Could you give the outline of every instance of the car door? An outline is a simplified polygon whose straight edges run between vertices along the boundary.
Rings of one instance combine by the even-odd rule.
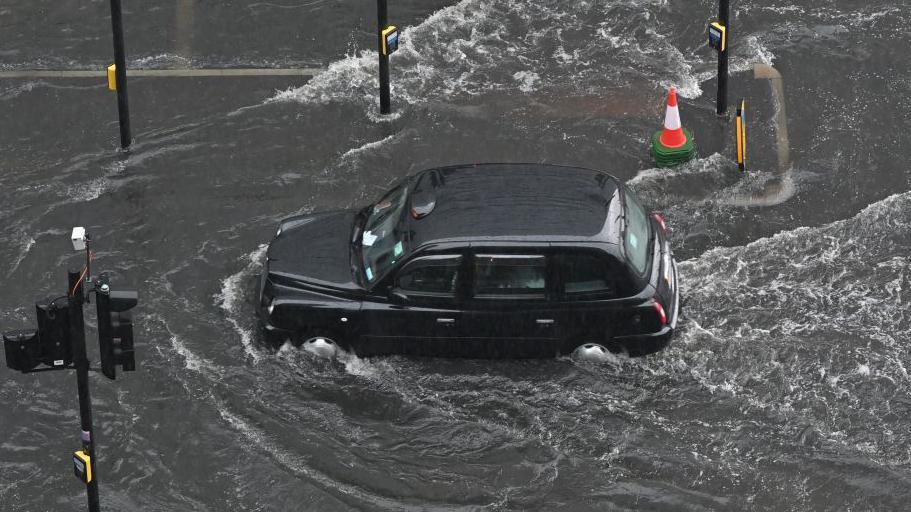
[[[463,256],[459,254],[441,254],[417,257],[404,264],[379,294],[365,301],[361,310],[364,327],[358,352],[365,355],[390,353],[425,354],[429,355],[445,351],[445,344],[457,339],[460,316],[457,300],[457,292],[463,265]]]
[[[556,280],[553,304],[556,318],[565,328],[562,333],[569,345],[590,342],[606,344],[614,332],[618,320],[617,315],[623,312],[623,304],[616,300],[623,295],[622,290],[627,287],[620,264],[610,256],[597,249],[588,249],[556,247],[553,261]]]
[[[468,287],[468,298],[465,303],[461,328],[464,343],[469,344],[481,354],[492,355],[532,356],[553,355],[558,351],[561,326],[555,317],[549,300],[552,295],[551,275],[552,271],[549,257],[543,252],[526,251],[519,253],[478,248],[476,253],[472,254],[468,271],[470,283]]]

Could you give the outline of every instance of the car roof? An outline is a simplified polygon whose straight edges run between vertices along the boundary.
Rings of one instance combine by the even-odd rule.
[[[412,183],[412,208],[418,203],[433,202],[432,211],[424,217],[417,219],[408,214],[408,223],[413,249],[437,242],[460,240],[544,241],[548,239],[563,240],[587,240],[616,241],[602,238],[608,215],[620,184],[616,178],[602,171],[573,167],[539,164],[473,164],[430,169],[414,175]]]

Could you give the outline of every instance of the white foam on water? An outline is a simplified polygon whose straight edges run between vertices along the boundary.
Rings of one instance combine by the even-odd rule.
[[[263,11],[270,9],[291,10],[320,6],[331,2],[331,0],[312,0],[312,1],[301,3],[288,4],[288,5],[269,2],[258,2],[247,5],[247,8],[254,12]]]
[[[148,322],[157,322],[162,326],[169,336],[169,342],[174,352],[184,360],[184,366],[186,369],[205,376],[213,380],[217,380],[221,371],[220,367],[210,360],[197,354],[189,348],[182,337],[174,332],[164,318],[157,314],[151,314],[145,317]],[[159,346],[158,347],[159,353],[168,358]],[[186,390],[190,392],[189,387],[184,383]]]
[[[693,66],[667,35],[660,33],[653,14],[667,7],[663,0],[644,2],[613,2],[606,4],[543,4],[529,0],[464,0],[430,15],[418,25],[401,29],[400,50],[390,57],[391,65],[396,71],[396,79],[391,85],[393,98],[406,104],[416,104],[477,95],[492,91],[512,91],[528,93],[556,85],[586,94],[619,89],[641,81],[643,74],[657,74],[661,83],[676,85],[684,97],[697,97],[701,91]],[[292,101],[310,104],[326,104],[334,102],[352,102],[364,105],[369,118],[376,109],[377,67],[375,52],[366,50],[330,64],[327,69],[302,86],[280,92],[266,102]],[[562,33],[568,27],[576,31],[581,27],[592,32],[588,37],[575,35],[571,48]],[[610,20],[594,27],[588,22],[593,16]],[[629,38],[628,31],[637,28],[637,37]],[[557,50],[550,50],[554,41],[559,44]]]
[[[518,89],[522,92],[527,93],[531,93],[536,90],[536,86],[540,80],[539,74],[531,71],[520,71],[513,74],[513,78],[518,82]]]
[[[767,34],[749,34],[742,38],[737,46],[731,50],[729,60],[729,74],[744,73],[751,73],[755,64],[764,64],[772,66],[775,58],[774,54],[765,43],[764,38],[771,37]],[[710,62],[705,62],[699,68],[710,68],[695,74],[693,78],[700,84],[717,78],[717,70],[713,68]]]
[[[32,247],[36,244],[36,240],[32,237],[28,237],[28,239],[24,241],[20,247],[20,249],[16,259],[7,274],[7,277],[11,276],[18,268],[19,266],[28,254]]]
[[[761,206],[765,207],[778,205],[787,201],[796,195],[798,189],[792,172],[788,171],[782,175],[765,173],[758,175],[764,186],[758,190],[750,190],[751,181],[756,183],[757,173],[751,173],[750,179],[741,181],[726,194],[728,197],[719,198],[720,203],[741,207]],[[744,187],[748,190],[741,191]]]
[[[792,229],[741,247],[711,249],[700,257],[679,263],[686,303],[681,334],[662,357],[645,361],[668,374],[695,381],[710,392],[738,398],[745,407],[787,418],[780,428],[801,428],[809,424],[827,442],[851,448],[862,446],[864,455],[883,464],[895,464],[907,458],[908,436],[881,437],[870,432],[900,431],[904,405],[892,399],[911,393],[911,383],[906,368],[911,358],[911,347],[904,342],[911,334],[911,287],[907,269],[911,267],[911,192],[901,193],[872,204],[853,217],[819,227]]]
[[[376,494],[372,494],[357,486],[344,483],[329,476],[313,468],[309,458],[299,455],[284,448],[261,429],[256,427],[238,414],[228,409],[226,405],[217,400],[216,407],[222,419],[262,453],[266,454],[282,468],[298,476],[308,480],[328,491],[348,496],[371,506],[391,510],[416,511],[426,509],[422,506],[414,506]],[[462,510],[463,507],[434,503],[434,509],[443,510]]]
[[[725,172],[725,168],[730,166],[731,161],[719,153],[714,153],[706,157],[690,161],[671,170],[664,168],[652,168],[639,171],[634,177],[628,180],[627,184],[635,188],[638,194],[639,189],[647,189],[657,186],[663,189],[673,189],[675,181],[686,182],[691,181],[694,176],[699,175],[711,177],[720,177]]]
[[[193,151],[201,144],[173,144],[160,147],[154,147],[148,151],[142,151],[142,145],[138,144],[133,146],[132,151],[126,159],[114,161],[104,166],[102,175],[85,183],[81,183],[69,187],[67,194],[71,202],[90,202],[115,189],[133,180],[147,178],[135,177],[125,178],[124,175],[127,170],[140,165],[148,160],[173,153]],[[88,162],[82,162],[76,165],[82,167],[88,166]]]
[[[192,61],[184,57],[176,54],[164,53],[153,55],[136,58],[128,63],[128,69],[149,69],[175,67],[175,65],[186,66]]]
[[[373,379],[378,377],[381,370],[369,359],[361,358],[354,354],[345,353],[344,357],[340,357],[339,360],[343,362],[345,370],[348,374],[356,376],[369,378]]]
[[[0,90],[0,100],[6,100],[13,99],[25,93],[33,91],[35,88],[50,85],[46,82],[42,81],[29,81],[24,83],[1,89]]]
[[[185,364],[185,368],[192,371],[199,372],[204,368],[210,368],[212,363],[206,360],[194,353],[186,346],[181,338],[175,334],[171,334],[169,341],[177,354],[184,358]]]
[[[356,156],[362,153],[371,151],[379,148],[387,143],[397,139],[397,133],[386,137],[380,140],[366,143],[355,148],[350,149],[341,155],[340,159],[343,160]]]
[[[268,248],[268,244],[261,244],[258,248],[243,257],[247,262],[243,269],[223,279],[221,289],[215,298],[218,305],[225,311],[227,320],[234,330],[239,334],[242,345],[246,353],[255,363],[260,361],[262,355],[254,345],[254,333],[252,329],[241,324],[241,317],[246,318],[249,312],[242,311],[243,295],[244,291],[243,284],[244,280],[252,275],[262,267],[262,262]]]

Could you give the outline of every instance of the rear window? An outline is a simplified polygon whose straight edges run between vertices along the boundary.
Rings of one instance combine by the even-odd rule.
[[[644,273],[647,268],[649,260],[648,248],[650,239],[650,224],[647,214],[634,194],[629,189],[625,190],[626,208],[624,242],[625,251],[629,261],[639,274]]]
[[[516,298],[544,298],[546,287],[545,279],[546,275],[546,258],[542,255],[486,255],[480,254],[474,257],[474,281],[473,286],[474,296],[478,298],[497,298],[501,297]]]
[[[558,260],[559,270],[562,277],[564,293],[568,298],[579,298],[595,296],[602,298],[612,298],[618,296],[616,269],[608,263],[605,257],[589,253],[572,253],[559,256]]]

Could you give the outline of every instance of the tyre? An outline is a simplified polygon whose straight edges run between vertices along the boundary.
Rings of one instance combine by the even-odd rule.
[[[337,333],[322,329],[311,329],[301,333],[295,337],[295,345],[301,349],[320,357],[332,359],[338,356],[341,351],[345,350],[347,346]]]

